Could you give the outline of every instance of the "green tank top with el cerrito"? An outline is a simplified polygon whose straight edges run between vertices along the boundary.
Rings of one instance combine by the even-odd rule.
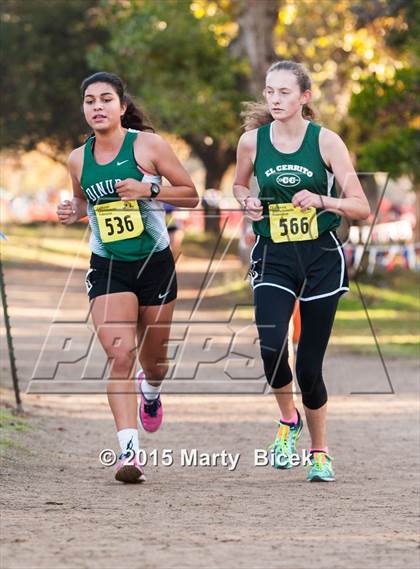
[[[161,177],[142,171],[135,158],[133,144],[140,132],[132,129],[128,129],[119,152],[112,162],[102,165],[97,163],[93,155],[94,136],[88,139],[84,147],[84,158],[81,179],[81,187],[87,201],[87,211],[91,230],[90,245],[91,251],[99,256],[124,261],[134,261],[147,257],[152,253],[165,249],[169,244],[169,236],[166,228],[163,204],[156,200],[145,199],[122,202],[116,191],[115,186],[117,182],[129,178],[148,183],[161,183]]]
[[[312,122],[308,122],[306,133],[299,149],[292,153],[282,153],[272,145],[272,122],[259,128],[257,132],[257,145],[254,172],[259,188],[259,197],[262,202],[264,219],[253,223],[253,229],[255,234],[270,238],[269,204],[289,204],[296,193],[304,189],[321,195],[336,197],[335,177],[331,169],[327,166],[322,158],[319,147],[319,134],[322,126]],[[339,215],[320,209],[316,209],[316,220],[318,227],[318,235],[334,229],[340,225],[341,219]]]

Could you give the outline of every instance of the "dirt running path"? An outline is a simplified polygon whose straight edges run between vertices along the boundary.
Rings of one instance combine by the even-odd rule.
[[[19,439],[29,449],[8,451],[3,457],[2,494],[2,568],[7,569],[85,568],[100,567],[195,568],[201,566],[212,568],[269,567],[292,569],[313,567],[341,569],[417,568],[419,559],[418,520],[419,453],[418,406],[411,396],[371,396],[362,400],[337,396],[331,399],[329,421],[330,445],[335,457],[337,480],[334,484],[315,485],[306,482],[304,467],[285,472],[253,465],[253,449],[265,447],[273,438],[275,409],[271,397],[165,396],[166,423],[157,434],[141,434],[142,445],[148,450],[168,448],[174,450],[174,466],[147,467],[147,482],[140,485],[123,485],[114,481],[112,469],[100,465],[98,453],[111,445],[116,450],[115,433],[104,396],[90,396],[25,396],[25,407],[31,414],[29,419],[34,428]],[[182,448],[208,452],[240,452],[241,456],[237,470],[230,471],[225,467],[181,467],[180,452]],[[308,448],[307,432],[301,439],[301,448]]]
[[[141,445],[148,450],[173,449],[174,466],[147,466],[147,483],[128,487],[114,481],[112,469],[101,466],[97,456],[103,448],[118,448],[112,418],[104,395],[24,395],[24,405],[32,430],[13,435],[25,448],[12,448],[2,453],[2,484],[1,569],[62,569],[126,567],[153,569],[225,568],[336,569],[418,568],[419,564],[419,441],[418,369],[414,361],[394,360],[387,362],[396,395],[347,395],[352,391],[390,391],[379,359],[330,353],[325,365],[330,395],[329,442],[337,473],[337,482],[329,485],[306,484],[304,467],[285,472],[253,465],[254,448],[265,448],[274,438],[276,407],[270,396],[200,396],[164,395],[166,419],[163,428],[154,435],[141,433]],[[8,269],[6,273],[22,388],[26,386],[69,272],[20,267]],[[181,467],[180,454],[182,448],[211,453],[223,451],[242,454],[235,472],[223,467]],[[71,315],[87,309],[81,274],[75,274],[75,282],[69,285],[64,309]],[[181,312],[193,303],[197,278],[186,272],[180,278],[183,297],[178,305]],[[4,341],[2,345],[2,384],[10,386]],[[299,447],[308,448],[308,436],[305,428]],[[225,282],[219,276],[214,285]],[[3,397],[11,401],[10,391]],[[219,372],[211,367],[212,377]]]

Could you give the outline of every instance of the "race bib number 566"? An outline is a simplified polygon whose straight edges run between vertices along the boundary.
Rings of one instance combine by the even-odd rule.
[[[269,204],[269,210],[270,232],[272,240],[276,243],[294,241],[300,241],[316,239],[318,236],[318,226],[317,221],[316,208],[312,207],[304,211],[290,203],[284,204]]]
[[[119,201],[111,202],[94,206],[99,228],[101,239],[103,243],[112,242],[128,239],[140,236],[144,229],[143,223],[137,200],[124,201],[120,200]]]

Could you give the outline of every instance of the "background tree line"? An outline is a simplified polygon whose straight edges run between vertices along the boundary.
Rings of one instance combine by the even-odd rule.
[[[300,0],[81,0],[3,0],[1,19],[3,86],[3,111],[1,120],[0,145],[2,149],[31,150],[42,142],[56,160],[63,160],[69,149],[82,142],[85,126],[82,118],[79,85],[84,76],[101,69],[115,72],[125,79],[131,92],[150,115],[157,129],[172,133],[185,140],[205,167],[205,188],[219,188],[222,177],[235,158],[235,147],[241,131],[240,117],[241,101],[260,99],[266,69],[273,60],[285,58],[302,61],[313,76],[317,120],[341,133],[355,153],[359,170],[387,170],[393,176],[408,175],[418,190],[419,116],[418,96],[419,74],[419,0],[325,0],[321,2]]]

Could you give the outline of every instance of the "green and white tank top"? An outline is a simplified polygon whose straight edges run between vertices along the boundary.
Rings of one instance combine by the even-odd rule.
[[[94,136],[87,141],[84,148],[84,158],[81,179],[81,188],[87,199],[87,211],[91,228],[90,247],[93,253],[103,257],[126,261],[133,261],[147,257],[152,253],[165,249],[170,244],[165,222],[165,214],[162,202],[150,199],[132,200],[128,203],[121,201],[115,189],[115,184],[119,181],[130,178],[149,183],[161,183],[161,177],[142,171],[135,159],[133,144],[140,131],[128,129],[118,155],[109,163],[101,165],[96,162],[93,152]]]
[[[254,172],[259,188],[259,197],[262,201],[264,219],[253,223],[254,232],[258,235],[270,237],[269,205],[291,203],[294,194],[304,189],[321,195],[336,197],[335,177],[331,169],[327,166],[322,158],[319,147],[319,135],[321,126],[312,122],[308,122],[306,133],[299,149],[292,153],[282,153],[272,145],[272,123],[259,127],[257,134],[257,147],[254,168]],[[319,235],[336,228],[340,225],[341,220],[340,216],[322,209],[316,209],[316,215]]]

